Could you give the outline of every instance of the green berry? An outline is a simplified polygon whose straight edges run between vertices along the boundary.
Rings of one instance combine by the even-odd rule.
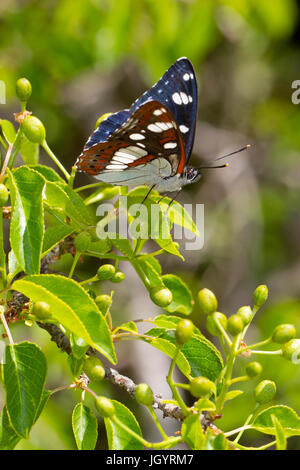
[[[273,399],[276,393],[276,386],[275,382],[268,380],[263,380],[256,386],[255,391],[255,398],[258,403],[261,404],[267,403]]]
[[[192,379],[189,385],[190,391],[190,392],[193,396],[197,398],[212,394],[216,389],[215,384],[207,378],[205,377],[197,377],[193,379]]]
[[[49,307],[48,303],[41,301],[34,303],[32,309],[32,313],[36,316],[38,320],[45,320],[50,318],[51,316],[50,305]]]
[[[74,245],[75,247],[78,252],[85,252],[89,250],[91,243],[91,235],[87,232],[82,232],[75,238]]]
[[[22,129],[25,135],[28,139],[30,141],[34,143],[42,144],[44,141],[46,136],[46,132],[43,124],[39,119],[34,116],[28,116],[24,121],[22,127]]]
[[[110,264],[106,264],[101,266],[100,266],[97,272],[97,275],[100,280],[110,280],[113,276],[114,275],[116,270],[114,266]]]
[[[250,362],[246,367],[246,373],[248,377],[252,379],[256,377],[261,374],[263,369],[261,364],[259,362],[253,361],[254,362]]]
[[[125,274],[121,271],[116,271],[115,273],[110,280],[110,281],[114,283],[118,283],[122,282],[125,278]]]
[[[164,287],[155,287],[150,290],[150,297],[153,302],[154,303],[159,306],[164,308],[168,306],[172,301],[172,293],[168,288]]]
[[[9,194],[8,190],[5,185],[1,184],[0,185],[0,207],[2,207],[6,204],[8,200]]]
[[[266,301],[268,297],[268,289],[266,285],[259,285],[255,290],[253,296],[253,301],[255,306],[258,307],[262,306]]]
[[[245,327],[246,326],[252,321],[253,315],[252,310],[250,306],[243,306],[237,311],[237,315],[239,315],[242,319]]]
[[[281,324],[276,327],[273,332],[272,337],[272,341],[276,343],[282,344],[286,343],[292,339],[296,338],[296,329],[294,325],[290,324]]]
[[[284,344],[282,346],[282,353],[283,357],[296,363],[299,363],[300,357],[300,338],[295,338],[297,339],[292,339]]]
[[[96,120],[95,129],[102,123],[100,122],[102,122],[109,116],[113,113],[106,113],[104,114],[98,118],[97,122]]]
[[[105,315],[109,309],[112,303],[112,299],[111,296],[104,294],[100,295],[95,298],[95,301],[100,311]]]
[[[194,327],[193,323],[189,320],[187,319],[183,319],[178,322],[175,333],[176,340],[179,345],[182,345],[189,341],[193,335]]]
[[[85,360],[83,368],[84,372],[86,373],[90,380],[95,382],[99,382],[103,380],[105,376],[105,370],[103,365],[100,359],[96,357],[92,356],[88,356]]]
[[[147,406],[152,406],[153,402],[154,402],[154,398],[152,390],[146,383],[141,383],[136,387],[135,392],[135,398],[138,403]]]
[[[204,288],[198,292],[198,297],[200,309],[203,314],[209,315],[217,311],[218,303],[214,293],[210,290],[206,288]]]
[[[244,328],[244,323],[241,317],[237,314],[236,314],[229,317],[227,327],[229,333],[233,336],[235,336],[242,332]]]
[[[27,102],[29,99],[31,95],[32,91],[31,83],[25,78],[21,78],[17,80],[16,85],[16,92],[18,99],[22,102]]]
[[[221,336],[222,334],[218,324],[219,323],[223,328],[225,331],[227,328],[227,318],[223,313],[219,312],[215,312],[207,316],[206,321],[206,327],[209,333],[214,336]]]
[[[115,408],[111,400],[103,396],[98,396],[95,401],[95,405],[98,412],[102,417],[107,418],[111,418],[114,416],[115,412]]]

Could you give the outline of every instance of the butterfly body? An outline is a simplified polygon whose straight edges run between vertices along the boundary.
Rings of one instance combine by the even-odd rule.
[[[131,186],[146,185],[154,188],[159,192],[171,192],[180,190],[184,185],[192,183],[200,178],[199,171],[187,166],[191,153],[194,140],[197,105],[197,88],[194,70],[188,59],[182,58],[175,62],[155,85],[134,102],[130,109],[121,111],[108,116],[98,127],[88,140],[82,153],[76,163],[77,169],[95,176],[99,180],[110,184]]]

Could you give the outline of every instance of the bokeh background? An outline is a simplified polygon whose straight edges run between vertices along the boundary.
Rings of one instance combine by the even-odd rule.
[[[19,106],[15,96],[15,80],[24,75],[32,82],[33,93],[29,108],[45,123],[49,144],[69,171],[100,114],[125,108],[156,81],[177,58],[185,55],[194,63],[199,85],[199,111],[192,164],[196,165],[250,142],[252,149],[231,159],[228,169],[206,171],[199,183],[184,190],[178,199],[183,203],[205,203],[205,244],[203,250],[185,253],[186,262],[167,255],[160,259],[165,273],[174,272],[183,277],[195,294],[199,288],[208,287],[217,294],[221,311],[231,315],[242,305],[250,305],[253,290],[260,282],[268,285],[271,297],[248,335],[254,341],[269,335],[277,323],[295,323],[300,334],[300,242],[300,187],[300,107],[291,102],[292,82],[300,78],[300,1],[291,0],[43,0],[0,0],[0,79],[6,81],[7,105],[1,105],[1,117],[10,119]],[[41,418],[34,428],[29,441],[23,441],[17,448],[30,449],[75,449],[70,417],[72,409],[79,396],[72,392],[62,392],[49,402]],[[163,381],[170,361],[146,345],[126,342],[117,346],[120,359],[118,369],[135,380],[148,382],[156,393],[170,394]],[[150,317],[160,312],[150,302],[135,273],[126,266],[122,266],[127,275],[126,281],[115,289],[115,305],[112,313],[116,322],[130,318]],[[300,367],[276,357],[267,362],[260,358],[265,367],[263,378],[275,380],[278,385],[277,402],[293,406],[300,413]],[[70,379],[66,359],[49,340],[47,333],[18,324],[12,327],[16,339],[30,338],[41,344],[48,357],[49,369],[48,388],[69,384]],[[220,423],[226,429],[239,426],[253,407],[252,384],[240,386],[246,393],[227,406],[227,414]],[[97,390],[121,400],[137,413],[146,436],[151,439],[158,439],[143,411],[117,389],[105,383]],[[244,443],[263,444],[265,439],[246,433]],[[193,320],[205,333],[205,327],[195,306]],[[299,437],[289,441],[289,449],[300,449]],[[169,431],[176,431],[178,426],[169,419],[164,421]],[[104,433],[101,428],[98,449],[106,447]],[[76,184],[92,182],[87,177],[79,177]],[[100,292],[110,292],[111,285],[99,286]],[[49,163],[46,155],[41,155],[41,163]],[[246,360],[241,360],[240,373]],[[92,273],[96,266],[89,266]]]

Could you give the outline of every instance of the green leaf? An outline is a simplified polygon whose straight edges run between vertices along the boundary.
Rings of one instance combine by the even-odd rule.
[[[187,285],[177,276],[172,274],[167,274],[162,277],[163,282],[166,287],[172,292],[173,299],[170,305],[164,309],[171,313],[177,312],[188,316],[192,312],[194,303],[191,292]]]
[[[227,392],[225,396],[225,401],[227,401],[231,400],[244,393],[243,391],[239,390],[233,390],[228,392]]]
[[[65,213],[71,220],[73,224],[79,227],[95,225],[95,221],[90,215],[80,196],[72,190],[66,185],[54,182],[48,181],[46,184],[45,197],[45,201],[51,208],[62,209]]]
[[[39,173],[44,177],[46,181],[52,182],[65,183],[65,181],[60,177],[56,171],[49,167],[43,165],[39,165],[38,164],[34,165],[31,165],[30,167]]]
[[[16,136],[16,132],[14,127],[12,123],[10,121],[2,119],[0,119],[0,125],[2,129],[3,134],[6,140],[9,144],[12,144],[14,141]]]
[[[67,237],[73,233],[73,232],[77,229],[72,226],[66,225],[59,223],[59,224],[53,227],[51,227],[47,228],[44,235],[43,246],[43,256],[53,249],[55,246]]]
[[[9,421],[9,419],[6,406],[4,406],[4,407],[1,414],[0,429],[0,450],[12,450],[18,443],[21,439],[21,438],[15,431],[11,425]]]
[[[200,414],[194,414],[187,417],[183,422],[181,430],[181,434],[184,441],[193,450],[202,450],[204,443],[204,435],[201,424]]]
[[[132,321],[124,323],[119,326],[118,325],[118,330],[122,330],[130,332],[137,333],[138,331],[136,324]]]
[[[23,342],[13,345],[8,345],[6,349],[6,361],[3,367],[4,383],[6,391],[6,404],[10,422],[17,434],[25,438],[28,437],[30,430],[41,410],[40,405],[42,401],[47,370],[47,366],[45,356],[37,345],[27,342]]]
[[[95,303],[85,290],[77,283],[73,280],[59,275],[37,275],[35,276],[28,276],[15,282],[12,287],[13,289],[21,292],[36,302],[42,298],[50,307],[52,316],[68,329],[74,333],[100,352],[113,363],[116,364],[116,358],[111,336],[108,326],[105,319],[101,314]]]
[[[98,435],[98,430],[97,419],[93,412],[87,406],[82,403],[78,403],[75,407],[72,414],[72,424],[73,432],[75,437],[77,448],[80,450],[93,450],[96,444]]]
[[[109,252],[110,251],[112,246],[111,242],[109,238],[104,238],[106,239],[100,239],[96,241],[92,241],[89,248],[88,252],[93,253],[105,254]]]
[[[104,419],[106,429],[108,442],[109,450],[142,450],[143,446],[140,441],[131,435],[116,423],[107,418]],[[115,408],[117,418],[120,421],[130,429],[140,436],[143,437],[138,423],[135,417],[129,409],[124,405],[118,401],[112,400]]]
[[[191,375],[194,377],[200,376],[204,376],[214,381],[218,378],[223,366],[222,358],[219,352],[210,341],[209,341],[204,337],[194,333],[193,337],[182,347],[176,361],[177,365],[184,375],[188,377]],[[176,346],[175,333],[175,329],[155,328],[150,330],[145,334],[148,336],[153,336],[153,341],[146,338],[143,340],[160,350],[173,359]],[[184,357],[184,363],[182,360]]]
[[[143,271],[152,287],[159,287],[164,285],[161,275],[154,266],[153,259],[152,257],[139,257],[136,262],[137,263],[138,263],[140,267]]]
[[[14,278],[15,275],[22,271],[22,267],[19,264],[13,251],[11,250],[8,255],[8,264],[9,274],[10,280]]]
[[[281,426],[284,431],[286,437],[300,435],[300,418],[294,410],[289,407],[282,405],[278,405],[267,408],[257,415],[255,419],[251,425],[251,427],[263,433],[267,434],[276,435],[276,429],[274,423],[274,417],[272,420],[272,414],[278,420]]]
[[[126,238],[120,238],[118,234],[115,234],[115,238],[112,238],[111,241],[114,246],[123,254],[128,257],[132,257],[133,253],[133,250],[130,241]]]
[[[187,229],[199,237],[200,236],[199,232],[190,215],[180,203],[174,200],[170,206],[171,199],[167,197],[163,197],[165,198],[160,201],[160,206],[163,212],[167,214],[171,222],[184,228]],[[158,200],[157,196],[154,196],[154,199]]]
[[[275,431],[276,443],[276,449],[279,450],[286,450],[287,442],[287,441],[284,430],[280,422],[275,415],[272,414],[271,416],[272,422],[274,426]]]
[[[161,210],[154,197],[155,194],[158,196],[158,193],[152,193],[143,203],[143,208],[140,213],[131,224],[139,225],[143,234],[142,238],[151,238],[163,249],[167,252],[180,257],[184,259],[178,250],[177,245],[173,242],[172,237],[170,232],[172,224],[167,214],[164,214]],[[128,193],[126,204],[128,211],[129,218],[133,219],[132,210],[132,206],[141,204],[145,196],[149,190],[149,188],[143,187],[137,187]],[[153,207],[151,211],[151,206]]]
[[[25,135],[23,134],[22,136],[21,143],[19,151],[24,161],[27,165],[32,165],[37,163],[39,159],[39,144],[29,141]]]
[[[195,407],[197,410],[206,411],[215,411],[216,407],[216,406],[213,402],[206,398],[202,398],[198,400],[195,406]]]
[[[35,274],[39,273],[44,230],[43,219],[42,194],[44,186],[44,179],[36,172],[24,166],[17,169],[13,174],[9,171],[9,185],[11,193],[12,205],[13,208],[11,220],[10,239],[12,249],[19,264],[27,274]]]

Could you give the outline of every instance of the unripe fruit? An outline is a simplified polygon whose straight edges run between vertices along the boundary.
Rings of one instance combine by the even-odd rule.
[[[110,264],[106,264],[101,266],[100,266],[97,272],[97,275],[100,280],[110,280],[113,276],[114,275],[116,270],[114,266]]]
[[[198,292],[198,297],[200,309],[203,314],[209,315],[216,311],[217,311],[218,303],[214,293],[210,290],[206,288],[203,289]]]
[[[197,377],[193,379],[192,379],[189,385],[190,391],[190,392],[193,396],[197,398],[209,395],[214,392],[215,392],[216,388],[214,383],[207,378],[205,377]]]
[[[100,311],[104,314],[106,314],[112,303],[112,299],[111,296],[104,294],[100,295],[95,298],[95,301]]]
[[[41,301],[37,302],[36,301],[33,305],[32,312],[37,318],[39,320],[45,320],[50,318],[51,316],[50,305],[49,307],[48,303]]]
[[[261,364],[259,362],[253,361],[254,362],[250,362],[246,367],[246,373],[249,378],[254,378],[261,374],[263,369]]]
[[[296,337],[296,329],[294,325],[290,324],[281,324],[276,327],[273,332],[272,337],[272,341],[276,343],[282,344],[286,343],[292,339]]]
[[[266,285],[259,285],[255,290],[253,296],[253,301],[255,306],[258,307],[262,306],[266,301],[268,297],[268,289]]]
[[[85,252],[86,251],[90,248],[91,242],[91,235],[87,232],[82,232],[75,238],[74,245],[77,251],[81,252]]]
[[[31,95],[32,91],[31,83],[25,78],[21,78],[17,80],[16,85],[16,92],[18,99],[22,102],[27,102],[29,99]]]
[[[102,417],[107,418],[111,418],[114,416],[115,412],[115,408],[111,400],[103,396],[98,396],[95,401],[95,405],[98,412]]]
[[[292,339],[286,343],[282,345],[282,353],[283,357],[289,360],[295,361],[295,363],[299,363],[300,355],[300,338],[295,338],[297,339]]]
[[[110,281],[114,283],[118,283],[122,282],[125,278],[125,274],[121,271],[116,271],[115,273],[110,280]]]
[[[28,140],[34,143],[42,144],[44,141],[46,136],[46,132],[43,124],[39,119],[34,116],[27,116],[23,123],[22,128],[23,131]]]
[[[167,288],[163,287],[155,287],[150,290],[150,297],[153,302],[157,305],[163,308],[169,306],[172,301],[172,295],[171,291]]]
[[[92,356],[88,356],[85,361],[84,364],[83,369],[84,371],[91,381],[99,382],[102,381],[105,376],[105,370],[103,365],[100,359],[96,357]]]
[[[109,116],[113,113],[106,113],[104,114],[98,118],[97,122],[96,120],[95,129],[102,123],[100,122],[102,122]]]
[[[261,404],[267,403],[273,399],[276,393],[276,386],[275,382],[269,380],[265,380],[263,381],[262,381],[256,386],[255,391],[255,398],[258,403]]]
[[[245,327],[246,326],[251,322],[251,321],[253,317],[252,308],[251,310],[250,306],[243,306],[237,311],[237,315],[239,315],[242,319]]]
[[[215,312],[208,316],[207,315],[206,323],[206,327],[210,334],[214,336],[221,336],[222,334],[218,324],[219,323],[223,328],[225,331],[227,328],[227,318],[223,313],[219,312]]]
[[[2,207],[6,204],[8,200],[9,194],[8,190],[4,184],[0,184],[0,207]]]
[[[193,323],[190,320],[184,319],[178,322],[175,333],[176,340],[179,345],[182,345],[189,341],[193,335],[194,327]]]
[[[152,391],[150,387],[145,383],[141,383],[136,387],[135,394],[135,398],[137,402],[143,405],[148,406],[152,406],[152,405],[154,401],[154,396]]]
[[[244,323],[242,319],[239,315],[236,314],[229,317],[227,325],[228,332],[233,336],[235,336],[242,332],[244,328]]]

